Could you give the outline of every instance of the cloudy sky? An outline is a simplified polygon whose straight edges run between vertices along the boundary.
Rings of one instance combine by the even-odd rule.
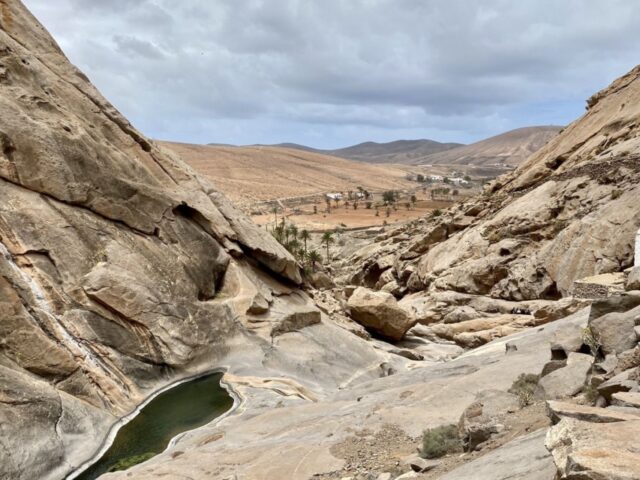
[[[88,0],[23,0],[53,35],[70,58],[139,129],[155,138],[201,143],[228,143],[239,144],[293,142],[331,149],[368,140],[387,141],[403,138],[429,138],[441,141],[470,142],[520,126],[567,123],[583,113],[586,98],[640,62],[640,2],[623,0]]]

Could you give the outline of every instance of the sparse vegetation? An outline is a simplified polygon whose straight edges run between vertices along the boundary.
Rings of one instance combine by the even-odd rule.
[[[591,405],[595,405],[599,395],[597,388],[590,384],[586,384],[582,389],[582,392],[584,396],[586,401]]]
[[[112,472],[126,470],[131,467],[146,461],[155,456],[157,454],[152,452],[148,452],[146,453],[129,457],[120,460],[115,464],[107,471]]]
[[[439,458],[445,455],[462,451],[462,444],[458,435],[458,430],[456,425],[447,425],[426,430],[423,435],[422,447],[420,451],[420,456],[428,459]]]
[[[614,200],[615,200],[621,197],[623,193],[622,190],[616,189],[614,189],[611,193],[611,199]]]
[[[533,403],[535,393],[539,380],[539,376],[535,374],[531,374],[521,373],[513,383],[508,392],[517,396],[521,407],[525,407]]]
[[[582,330],[582,339],[583,343],[588,347],[591,353],[595,357],[597,357],[599,353],[601,347],[601,343],[599,337],[596,332],[593,331],[590,326],[588,326]]]
[[[391,204],[395,203],[397,196],[396,192],[391,190],[383,192],[382,198],[384,203],[388,205]]]

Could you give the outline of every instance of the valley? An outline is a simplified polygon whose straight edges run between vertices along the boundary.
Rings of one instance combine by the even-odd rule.
[[[246,480],[632,480],[640,477],[640,65],[587,98],[587,110],[566,127],[529,127],[466,145],[421,140],[362,144],[337,152],[312,151],[299,145],[259,146],[200,145],[154,140],[136,128],[67,57],[56,41],[20,0],[3,0],[0,7],[0,476],[9,480],[133,479]],[[100,19],[85,42],[99,65],[111,65],[94,40],[108,30],[108,43],[129,62],[125,77],[112,73],[111,93],[128,91],[136,68],[173,66],[173,18],[158,4],[74,4],[79,25],[86,16]],[[231,102],[229,90],[257,93],[240,81],[255,73],[270,100],[286,86],[288,103],[300,108],[310,102],[301,89],[309,78],[265,77],[266,64],[243,63],[252,47],[282,69],[286,49],[273,34],[283,28],[292,36],[298,24],[279,23],[275,3],[269,11],[237,9],[248,26],[223,52],[241,65],[242,74],[216,83],[231,88],[216,101],[234,111],[224,118],[241,132],[244,118],[262,110]],[[175,94],[197,95],[185,85],[232,30],[210,40],[219,25],[234,21],[226,9],[212,22],[203,21],[212,4],[187,7],[189,35],[206,35],[210,42],[181,44],[180,56],[196,53],[197,61],[150,77],[168,81]],[[331,117],[321,97],[352,109],[345,96],[353,88],[363,103],[368,79],[330,82],[331,92],[312,97],[313,119],[299,123],[311,139]],[[131,14],[138,25],[165,26],[159,41],[112,34],[110,20]],[[379,56],[344,44],[337,51],[357,52],[348,65]],[[157,114],[163,127],[171,123],[169,99],[164,99]],[[371,106],[391,101],[376,79]],[[365,109],[364,130],[380,129],[381,119]],[[442,118],[468,109],[468,91]],[[209,121],[222,113],[207,99],[196,110],[209,109]],[[340,115],[333,126],[341,136],[351,128]],[[282,109],[283,126],[297,115],[294,107]],[[132,95],[133,115],[143,108],[144,97]],[[410,117],[406,99],[398,103],[401,120]],[[183,4],[170,4],[173,16],[184,15]],[[286,47],[301,49],[307,44],[287,38]],[[389,8],[375,26],[391,24]],[[379,46],[405,37],[382,35]],[[198,121],[184,117],[175,132]],[[479,18],[489,23],[495,15],[483,11]],[[433,99],[454,100],[440,91]]]

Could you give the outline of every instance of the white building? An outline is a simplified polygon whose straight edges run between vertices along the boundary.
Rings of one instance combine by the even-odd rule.
[[[462,178],[450,178],[451,183],[455,185],[469,185],[470,182],[467,181]]]
[[[437,175],[432,175],[428,178],[432,181],[443,181],[444,179],[444,177]]]
[[[332,200],[342,200],[343,196],[341,193],[329,193],[325,195],[327,196],[326,197]]]

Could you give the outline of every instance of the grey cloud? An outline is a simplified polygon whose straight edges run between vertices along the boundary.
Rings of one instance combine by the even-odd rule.
[[[164,53],[155,45],[148,41],[131,36],[125,35],[115,35],[113,38],[118,52],[127,55],[131,55],[143,57],[150,59],[160,59],[164,58]]]
[[[640,17],[640,3],[623,0],[568,0],[561,2],[553,0],[447,0],[185,0],[56,0],[25,0],[29,6],[61,44],[70,57],[131,120],[151,136],[165,136],[184,141],[243,143],[293,141],[328,147],[366,140],[389,140],[402,137],[428,137],[445,141],[468,141],[527,124],[568,122],[582,111],[586,97],[635,65],[640,39],[634,20]]]

